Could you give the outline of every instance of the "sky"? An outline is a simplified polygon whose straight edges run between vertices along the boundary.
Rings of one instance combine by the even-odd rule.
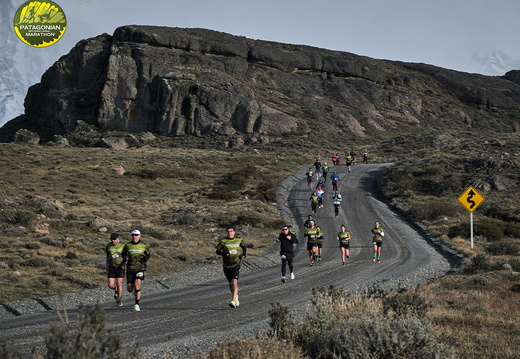
[[[250,38],[295,44],[302,44],[363,55],[375,58],[427,63],[446,68],[465,71],[473,54],[488,55],[494,50],[499,50],[516,60],[520,60],[519,36],[520,32],[520,0],[323,0],[319,1],[299,0],[265,0],[259,1],[235,0],[192,0],[188,1],[168,0],[73,0],[55,0],[64,10],[67,16],[68,29],[62,41],[75,43],[82,38],[94,36],[104,32],[112,34],[117,26],[133,24],[158,25],[176,27],[198,27],[221,31]]]
[[[520,69],[520,0],[263,0],[259,1],[239,0],[52,0],[64,10],[67,20],[67,29],[63,37],[56,44],[42,48],[29,47],[17,38],[12,28],[14,13],[27,0],[0,0],[0,64],[9,64],[7,72],[19,74],[18,89],[10,94],[3,90],[13,85],[0,83],[0,125],[23,112],[23,99],[28,87],[40,81],[42,74],[60,57],[68,53],[80,40],[105,33],[112,34],[117,27],[125,25],[153,25],[186,28],[205,28],[254,39],[308,45],[326,49],[348,52],[373,58],[423,63],[466,72],[478,72],[488,75],[503,75],[505,71],[487,74],[472,61],[474,54],[485,57],[498,50],[512,59],[515,69]]]

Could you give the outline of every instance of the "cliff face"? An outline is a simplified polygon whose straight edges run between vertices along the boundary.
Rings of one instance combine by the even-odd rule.
[[[58,60],[42,77],[42,82],[30,88],[25,99],[25,114],[11,121],[0,130],[0,140],[9,141],[16,129],[25,128],[37,132],[44,141],[56,134],[67,135],[77,130],[79,120],[102,131],[113,130],[136,132],[150,131],[161,135],[234,136],[267,141],[274,136],[293,133],[308,133],[318,129],[325,135],[335,133],[358,136],[388,136],[410,130],[441,130],[476,127],[511,132],[519,130],[520,106],[520,84],[516,70],[503,77],[490,77],[447,70],[427,65],[376,60],[351,54],[309,47],[253,40],[208,30],[141,26],[125,26],[117,29],[112,37],[106,34],[79,42],[69,53]]]

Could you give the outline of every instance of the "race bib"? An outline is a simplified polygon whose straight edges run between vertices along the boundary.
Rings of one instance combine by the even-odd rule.
[[[229,253],[235,255],[233,254],[237,254],[239,252],[235,249],[231,250],[230,249]]]
[[[119,254],[114,254],[113,253],[112,258],[118,258],[119,256]]]
[[[139,278],[143,277],[144,276],[143,272],[137,272],[135,276]]]

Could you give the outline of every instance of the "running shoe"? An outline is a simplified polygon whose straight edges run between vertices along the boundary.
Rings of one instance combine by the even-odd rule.
[[[290,277],[292,281],[295,277],[294,278],[294,273],[292,273],[291,272]]]
[[[235,302],[236,307],[238,307],[240,304],[238,298],[238,297],[237,295]]]
[[[312,262],[311,260],[310,266],[313,266],[314,264],[313,260]]]
[[[345,265],[345,262],[342,262],[342,265]]]
[[[235,300],[232,300],[229,305],[231,308],[236,308],[236,305]]]
[[[122,306],[122,303],[119,299],[116,303],[117,306]]]
[[[114,298],[117,302],[118,295],[117,291],[115,291],[114,294]]]
[[[372,261],[373,262],[377,261],[376,260],[375,257]]]
[[[378,259],[377,263],[381,263],[380,259],[379,261]]]
[[[286,277],[285,276],[281,278],[281,281],[285,283],[286,281]]]
[[[134,310],[136,311],[140,311],[140,306],[137,304],[134,305]]]

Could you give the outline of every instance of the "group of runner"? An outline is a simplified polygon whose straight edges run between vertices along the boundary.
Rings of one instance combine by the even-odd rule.
[[[124,245],[121,241],[118,233],[111,233],[110,242],[105,246],[106,258],[105,272],[107,273],[107,283],[108,287],[114,290],[114,297],[117,306],[122,306],[123,279],[126,271],[127,285],[128,292],[133,293],[135,302],[134,307],[134,311],[140,311],[139,303],[141,296],[141,282],[144,280],[147,263],[150,257],[150,251],[148,245],[140,241],[141,233],[138,229],[131,231],[132,240]]]
[[[106,262],[107,284],[114,292],[114,297],[117,306],[122,306],[123,279],[126,271],[127,283],[127,290],[135,295],[134,311],[140,311],[141,285],[150,255],[150,251],[147,245],[140,241],[142,233],[138,230],[131,231],[132,241],[125,244],[121,243],[118,233],[111,234],[111,241],[106,246]],[[242,238],[236,235],[235,228],[229,226],[226,230],[226,236],[220,239],[216,247],[216,254],[222,256],[224,273],[228,282],[231,295],[230,307],[235,308],[240,305],[238,297],[238,282],[241,263],[246,256],[246,247]],[[307,172],[308,187],[312,190],[312,183],[315,176],[318,183],[311,196],[311,208],[314,213],[323,206],[324,187],[330,169],[326,161],[322,166],[318,155],[314,164]],[[277,239],[280,244],[280,255],[282,262],[282,281],[286,283],[286,268],[289,267],[291,279],[294,279],[294,269],[293,265],[294,253],[294,247],[298,242],[297,237],[290,225],[285,225]],[[307,248],[311,265],[312,267],[316,261],[321,261],[324,235],[320,228],[312,218],[310,214],[305,224],[305,230],[304,234],[307,239]],[[342,224],[337,237],[341,251],[342,264],[345,264],[345,258],[349,258],[350,244],[351,235]],[[336,170],[330,177],[333,188],[332,198],[335,210],[335,215],[337,218],[342,199],[338,186],[340,178]],[[380,262],[380,252],[382,240],[384,233],[377,221],[372,233],[374,240],[374,261]],[[347,166],[350,173],[350,167],[356,160],[353,152],[347,154]],[[340,164],[340,156],[336,152],[332,157],[332,161],[335,166]],[[369,158],[364,152],[363,156],[364,160]]]

